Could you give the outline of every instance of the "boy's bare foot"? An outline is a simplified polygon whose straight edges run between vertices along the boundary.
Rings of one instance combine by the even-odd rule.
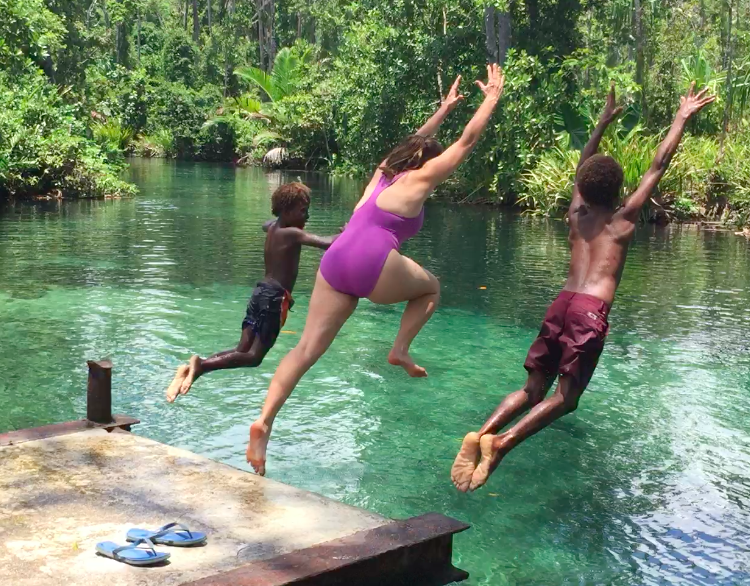
[[[400,366],[412,377],[427,377],[427,373],[424,368],[415,364],[408,353],[409,352],[398,352],[393,348],[388,355],[388,361],[391,365]]]
[[[474,491],[484,485],[499,464],[506,452],[502,449],[507,437],[508,432],[497,435],[487,434],[482,436],[479,442],[481,454],[481,459],[472,476],[469,490]]]
[[[471,483],[472,477],[480,458],[480,436],[475,432],[470,432],[465,437],[462,443],[461,449],[456,457],[451,470],[451,478],[456,488],[462,492],[467,492]]]
[[[250,425],[250,438],[248,447],[246,453],[247,462],[251,464],[256,473],[261,476],[265,475],[265,467],[267,446],[270,436],[271,428],[266,424],[259,420]]]
[[[174,378],[166,392],[166,400],[172,404],[178,395],[182,384],[189,371],[189,367],[186,365],[180,365],[177,370]]]
[[[202,374],[201,367],[201,358],[197,355],[195,355],[190,358],[189,365],[189,370],[180,388],[179,393],[183,395],[187,394],[195,380]]]

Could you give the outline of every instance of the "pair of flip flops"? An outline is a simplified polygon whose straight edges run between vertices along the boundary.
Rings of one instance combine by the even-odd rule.
[[[134,566],[148,566],[162,563],[170,557],[170,553],[155,551],[155,544],[180,547],[187,547],[201,545],[207,541],[207,536],[204,532],[190,531],[186,526],[176,523],[170,523],[155,531],[140,529],[132,529],[127,532],[126,540],[132,544],[121,546],[111,541],[101,542],[96,545],[97,554]]]

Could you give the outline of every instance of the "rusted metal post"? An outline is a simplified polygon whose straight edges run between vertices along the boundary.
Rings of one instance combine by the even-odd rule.
[[[87,361],[89,371],[87,391],[87,419],[95,423],[106,424],[113,422],[111,392],[111,378],[112,362],[108,360],[103,360],[99,361]]]

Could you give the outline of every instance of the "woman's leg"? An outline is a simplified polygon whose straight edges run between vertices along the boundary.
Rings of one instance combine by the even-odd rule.
[[[402,366],[411,377],[427,376],[425,369],[415,364],[409,354],[410,345],[416,336],[432,315],[437,307],[440,295],[440,286],[436,277],[417,263],[393,250],[389,255],[375,287],[369,298],[373,302],[379,304],[390,304],[409,301],[402,317],[400,328],[387,360],[392,364]]]
[[[267,444],[275,417],[302,377],[326,351],[343,325],[357,306],[358,299],[334,290],[318,272],[310,303],[305,327],[299,343],[281,361],[270,384],[260,417],[250,427],[250,440],[246,455],[256,472],[261,475],[265,475],[265,460]]]

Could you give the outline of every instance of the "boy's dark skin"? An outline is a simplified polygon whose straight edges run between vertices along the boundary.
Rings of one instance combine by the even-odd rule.
[[[309,203],[301,202],[290,209],[283,211],[276,220],[267,221],[262,228],[267,234],[264,247],[265,274],[264,279],[273,279],[291,293],[297,279],[301,249],[303,245],[327,250],[339,235],[323,237],[303,231],[309,216]],[[166,393],[168,402],[173,402],[177,396],[186,394],[195,380],[207,372],[224,369],[259,366],[269,350],[249,326],[243,329],[240,341],[235,349],[219,352],[206,359],[202,359],[196,355],[191,358],[189,364],[180,366],[174,379]]]
[[[642,207],[666,171],[678,147],[688,120],[716,97],[706,97],[707,88],[695,95],[693,83],[687,96],[681,99],[681,104],[669,133],[659,147],[652,163],[635,192],[621,205],[593,205],[583,200],[576,180],[568,213],[571,254],[569,273],[564,290],[591,295],[611,306],[624,268],[629,244],[632,240]],[[479,431],[466,436],[451,473],[454,484],[461,492],[472,491],[482,486],[510,450],[560,417],[575,410],[586,385],[577,384],[574,377],[561,374],[554,396],[544,399],[555,379],[538,370],[531,370],[523,388],[507,396]],[[616,107],[614,85],[612,85],[604,110],[594,131],[582,153],[577,170],[592,156],[597,153],[600,141],[610,123],[614,121],[623,109]],[[529,409],[529,413],[509,430],[498,435],[493,435]]]

